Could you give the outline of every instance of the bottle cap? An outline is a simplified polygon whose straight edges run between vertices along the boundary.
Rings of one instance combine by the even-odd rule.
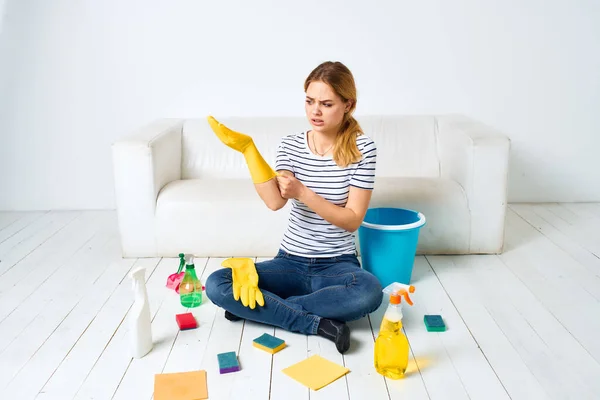
[[[395,303],[392,303],[392,296],[396,296],[399,297],[404,296],[405,302],[412,306],[413,303],[409,296],[409,293],[415,293],[415,288],[413,285],[403,284],[396,282],[394,282],[384,288],[382,291],[390,296],[390,303],[395,304],[400,304],[402,300],[394,299]]]
[[[401,302],[401,296],[397,294],[394,294],[390,296],[390,304],[400,304]]]

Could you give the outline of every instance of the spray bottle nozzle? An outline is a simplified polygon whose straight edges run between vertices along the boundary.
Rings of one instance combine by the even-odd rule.
[[[179,257],[180,261],[179,267],[177,273],[177,274],[181,273],[183,269],[185,266],[185,254],[183,253],[179,253]]]
[[[146,268],[143,266],[139,266],[135,267],[130,271],[129,276],[132,281],[132,286],[135,291],[136,285],[137,285],[143,282],[145,282],[145,276]]]
[[[194,256],[191,254],[186,254],[185,257],[185,261],[186,265],[193,265],[194,261]]]
[[[412,306],[413,303],[409,296],[409,293],[414,293],[416,288],[412,285],[410,285],[394,282],[383,289],[383,292],[389,295],[393,304],[399,304],[401,301],[402,295],[408,304]]]

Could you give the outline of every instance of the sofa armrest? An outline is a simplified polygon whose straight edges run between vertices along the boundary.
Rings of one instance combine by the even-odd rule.
[[[114,142],[112,146],[113,166],[117,212],[123,257],[150,257],[156,254],[154,219],[158,193],[168,183],[181,178],[182,129],[183,119],[161,119],[143,127],[129,135]]]
[[[503,252],[505,219],[507,204],[507,188],[510,140],[507,136],[479,122],[463,116],[436,116],[436,125],[438,141],[438,152],[440,159],[440,173],[441,177],[455,180],[461,185],[466,194],[471,215],[470,253],[499,253]]]

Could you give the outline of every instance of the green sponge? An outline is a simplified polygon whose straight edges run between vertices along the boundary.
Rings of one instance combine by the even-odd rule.
[[[274,354],[286,347],[286,343],[283,340],[268,334],[264,333],[264,334],[257,338],[253,339],[253,346],[257,348],[261,349],[269,353]]]
[[[426,327],[429,332],[442,332],[446,330],[446,327],[441,316],[439,315],[425,315],[424,318],[424,322]]]

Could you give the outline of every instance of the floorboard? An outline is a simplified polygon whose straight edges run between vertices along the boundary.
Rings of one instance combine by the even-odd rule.
[[[210,399],[413,399],[529,399],[600,398],[600,318],[600,203],[510,204],[507,218],[505,251],[500,255],[416,256],[413,274],[414,306],[403,305],[404,329],[412,349],[406,377],[394,381],[376,373],[373,362],[374,344],[387,303],[365,318],[350,323],[352,334],[350,351],[341,356],[333,343],[320,337],[301,335],[250,321],[227,322],[222,311],[204,296],[202,306],[190,310],[181,306],[177,293],[165,287],[167,276],[177,271],[177,258],[121,259],[115,212],[107,211],[0,212],[0,399],[153,399],[154,374],[206,369]],[[146,267],[146,279],[152,317],[153,351],[139,360],[130,356],[129,313],[134,302],[129,271],[137,265]],[[282,370],[316,353],[351,370],[348,374],[320,390],[312,391],[285,375]],[[274,356],[254,347],[251,341],[266,332],[286,340],[287,347]],[[220,375],[216,354],[235,350],[243,370]],[[202,281],[221,267],[222,258],[197,258],[194,263]],[[449,330],[441,333],[427,332],[423,323],[424,314],[441,314]],[[180,332],[175,321],[175,314],[191,311],[199,328]]]

